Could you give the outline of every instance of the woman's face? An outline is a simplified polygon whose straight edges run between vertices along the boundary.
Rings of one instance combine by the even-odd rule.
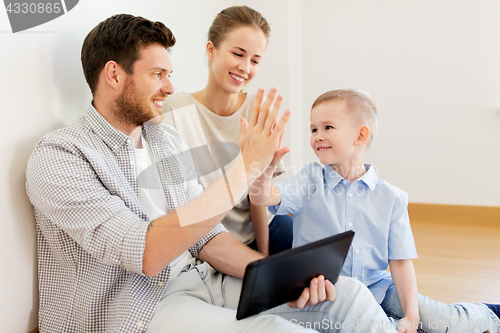
[[[235,28],[228,33],[216,49],[210,41],[207,45],[207,51],[210,62],[210,79],[226,91],[230,93],[237,93],[252,80],[257,73],[258,68],[267,44],[267,39],[262,31],[251,26],[241,26]]]

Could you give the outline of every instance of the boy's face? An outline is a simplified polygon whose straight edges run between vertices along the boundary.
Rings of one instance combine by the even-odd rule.
[[[322,164],[328,164],[332,166],[349,166],[351,162],[355,160],[356,154],[355,144],[358,133],[357,126],[345,110],[346,106],[344,101],[331,101],[320,104],[311,110],[311,135],[310,144],[312,148]]]

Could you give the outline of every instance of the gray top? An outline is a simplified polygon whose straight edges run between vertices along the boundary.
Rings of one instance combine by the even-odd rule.
[[[250,119],[252,108],[255,98],[255,94],[247,93],[244,102],[236,112],[227,117],[219,116],[204,106],[189,93],[181,92],[167,98],[164,104],[164,122],[174,127],[189,147],[195,159],[195,165],[198,155],[200,160],[207,161],[197,148],[210,146],[212,155],[223,155],[222,159],[229,167],[239,151],[240,118]],[[250,218],[250,214],[248,194],[245,194],[241,199],[222,221],[223,225],[242,242],[247,244],[253,241],[255,237]],[[212,184],[222,173],[219,167],[211,169],[209,174],[205,171],[201,171],[197,163],[197,169],[200,176],[199,181],[205,188]],[[275,176],[284,172],[284,166],[281,162],[276,169]],[[210,143],[224,143],[215,146]],[[270,222],[273,216],[269,215],[268,222]],[[206,161],[201,167],[206,167]]]

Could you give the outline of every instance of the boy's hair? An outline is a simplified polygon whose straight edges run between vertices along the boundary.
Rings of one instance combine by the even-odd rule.
[[[368,94],[362,91],[353,89],[344,89],[338,90],[329,91],[319,96],[314,102],[311,108],[311,110],[321,104],[334,101],[344,101],[346,104],[346,111],[353,116],[353,120],[360,126],[365,125],[370,129],[370,136],[367,142],[367,149],[369,148],[376,134],[378,126],[377,113],[376,107]]]
[[[133,65],[136,60],[138,60],[141,47],[145,47],[156,43],[161,45],[168,50],[175,44],[175,38],[170,29],[160,22],[154,22],[141,17],[125,14],[119,14],[111,17],[100,23],[93,29],[89,33],[86,37],[82,47],[81,58],[84,74],[93,95],[96,90],[100,74],[106,63],[111,60],[115,61],[124,69],[127,74],[132,74]]]
[[[208,41],[211,41],[216,49],[220,44],[233,29],[244,26],[250,26],[261,30],[268,40],[270,33],[270,27],[267,21],[258,11],[246,6],[233,6],[224,9],[217,15],[209,29],[208,36]]]

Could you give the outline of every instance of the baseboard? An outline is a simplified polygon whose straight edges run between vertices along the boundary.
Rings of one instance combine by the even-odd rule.
[[[480,223],[495,224],[500,227],[500,207],[488,206],[449,205],[439,204],[409,203],[408,208],[411,223],[412,222],[442,222],[459,223],[476,224]]]

